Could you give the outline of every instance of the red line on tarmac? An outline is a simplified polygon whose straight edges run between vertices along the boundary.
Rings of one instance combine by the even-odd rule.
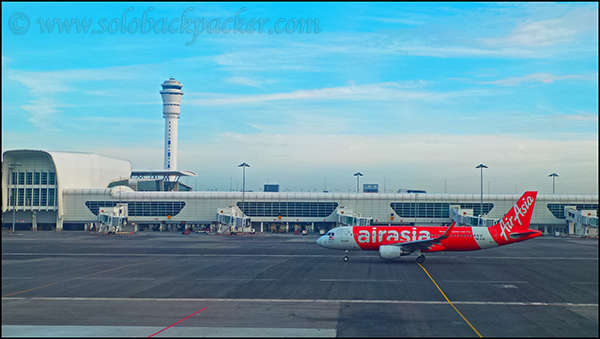
[[[206,307],[186,317],[171,325],[147,337],[148,338],[150,338],[170,328],[187,319],[203,311],[209,307]]]

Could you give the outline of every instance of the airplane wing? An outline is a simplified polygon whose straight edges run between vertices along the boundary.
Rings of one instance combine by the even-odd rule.
[[[444,232],[444,234],[439,237],[435,238],[418,240],[406,242],[391,244],[392,245],[399,246],[403,248],[403,249],[412,253],[414,251],[420,249],[427,249],[431,246],[436,244],[441,245],[440,241],[448,238],[450,233],[456,224],[454,221],[449,228]]]

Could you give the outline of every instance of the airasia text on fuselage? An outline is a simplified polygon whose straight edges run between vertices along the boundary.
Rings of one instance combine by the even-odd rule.
[[[426,230],[418,230],[417,227],[412,227],[412,232],[406,229],[399,232],[393,229],[391,230],[381,229],[377,230],[374,226],[371,231],[363,229],[358,231],[358,233],[354,236],[358,244],[373,243],[380,243],[412,241],[426,239],[430,239],[430,232]]]

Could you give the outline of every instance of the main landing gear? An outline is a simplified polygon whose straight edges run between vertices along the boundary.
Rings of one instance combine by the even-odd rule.
[[[425,256],[423,256],[422,254],[420,255],[416,258],[417,263],[421,264],[422,263],[425,261]]]
[[[343,259],[345,263],[346,262],[349,260],[348,254],[348,250],[345,250],[345,255]]]

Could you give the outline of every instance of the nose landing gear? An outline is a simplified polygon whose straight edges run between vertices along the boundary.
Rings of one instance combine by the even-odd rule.
[[[345,255],[343,259],[345,263],[346,262],[349,260],[348,254],[348,250],[345,250]]]

